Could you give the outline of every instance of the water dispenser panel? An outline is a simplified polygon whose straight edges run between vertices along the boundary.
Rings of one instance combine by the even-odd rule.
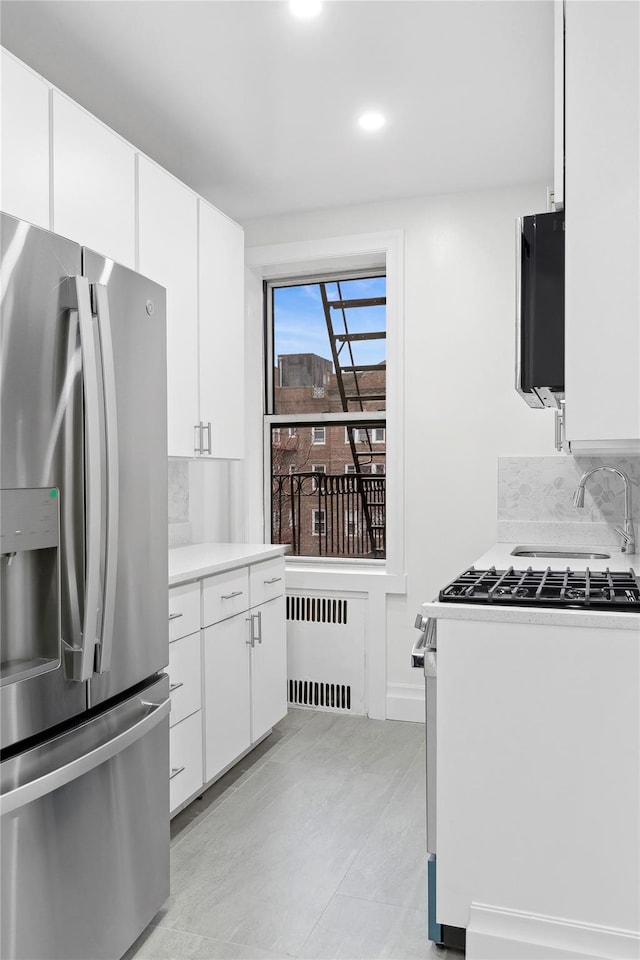
[[[11,554],[21,551],[57,547],[59,543],[59,504],[57,487],[30,489],[4,489],[0,491],[0,554]]]

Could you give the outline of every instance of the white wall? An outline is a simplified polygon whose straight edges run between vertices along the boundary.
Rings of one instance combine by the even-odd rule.
[[[554,453],[553,415],[548,411],[530,409],[514,390],[515,217],[546,210],[546,184],[517,188],[421,198],[265,219],[244,223],[247,247],[401,229],[405,232],[405,491],[407,596],[389,598],[387,608],[387,679],[391,686],[421,682],[409,665],[415,616],[422,602],[433,598],[439,589],[496,540],[497,462],[498,455]],[[262,395],[258,389],[249,400],[248,418],[253,422],[262,414]],[[261,330],[249,331],[250,339],[261,337]]]

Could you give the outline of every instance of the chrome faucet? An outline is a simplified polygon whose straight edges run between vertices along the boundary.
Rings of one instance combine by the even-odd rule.
[[[625,513],[623,527],[615,527],[616,532],[622,537],[621,552],[635,554],[635,541],[634,528],[631,513],[631,485],[627,474],[623,471],[609,465],[603,465],[592,468],[582,475],[574,495],[574,507],[579,508],[584,507],[584,494],[586,481],[595,473],[601,470],[617,474],[623,480],[625,492]]]

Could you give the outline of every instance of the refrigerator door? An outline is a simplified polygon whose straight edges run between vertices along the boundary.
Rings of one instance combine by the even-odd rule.
[[[2,916],[0,955],[9,959],[45,957],[49,960],[99,960],[120,957],[144,929],[169,896],[169,680],[164,675],[116,707],[98,714],[62,735],[3,762],[0,768],[0,830],[2,865],[0,892]]]
[[[84,612],[84,490],[82,347],[79,326],[78,291],[88,299],[88,286],[81,276],[81,247],[2,213],[0,223],[1,264],[0,345],[0,649],[0,717],[1,747],[6,747],[68,719],[86,708],[86,684],[71,681],[64,653],[71,647],[81,647]]]
[[[94,675],[90,681],[89,704],[94,705],[115,696],[168,665],[168,535],[166,361],[166,313],[164,288],[128,269],[85,249],[83,253],[83,270],[90,283],[93,310],[99,330],[104,416],[101,427],[106,452],[103,479],[105,508],[101,524],[102,621]]]

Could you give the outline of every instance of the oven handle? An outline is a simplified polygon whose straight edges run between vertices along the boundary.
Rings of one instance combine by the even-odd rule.
[[[429,618],[425,626],[425,649],[424,654],[426,729],[426,809],[427,853],[435,855],[437,851],[436,834],[436,775],[437,751],[437,619]]]

